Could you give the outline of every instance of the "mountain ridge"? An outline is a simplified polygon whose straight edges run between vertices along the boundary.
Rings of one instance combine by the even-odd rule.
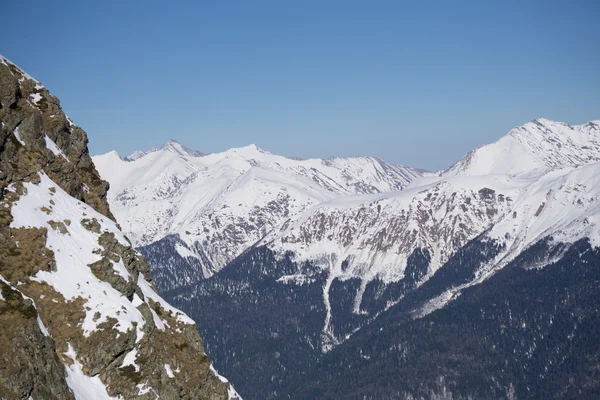
[[[438,172],[438,176],[459,175],[515,174],[573,166],[579,166],[592,162],[600,160],[600,125],[593,121],[578,125],[570,125],[565,123],[539,118],[512,129],[504,136],[495,142],[473,150],[455,164],[444,170]]]
[[[168,141],[169,145],[131,160],[124,160],[115,152],[93,157],[104,178],[110,181],[112,189],[109,201],[120,216],[119,221],[136,246],[147,246],[173,234],[178,235],[186,255],[196,259],[204,276],[208,277],[289,217],[313,205],[343,194],[358,193],[373,193],[396,190],[405,186],[416,177],[422,175],[419,171],[386,163],[380,159],[369,157],[298,160],[272,154],[253,145],[200,156],[181,152]],[[149,222],[143,216],[150,214],[157,216],[156,222]]]

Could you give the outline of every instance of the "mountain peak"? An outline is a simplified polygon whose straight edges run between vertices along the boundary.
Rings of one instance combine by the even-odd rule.
[[[537,171],[544,171],[569,167],[575,167],[595,162],[600,161],[600,130],[594,122],[578,125],[572,125],[543,118],[539,118],[514,128],[496,142],[478,148],[470,152],[466,156],[451,167],[439,173],[445,175],[459,175],[472,176],[492,174],[507,174],[511,175]]]
[[[238,155],[243,157],[245,156],[252,157],[258,154],[271,154],[271,153],[258,147],[258,146],[254,144],[250,144],[242,147],[232,148],[225,152],[234,155]]]
[[[181,144],[177,141],[173,139],[169,138],[161,147],[160,145],[160,149],[165,149],[171,147],[177,146],[181,146]]]
[[[201,157],[206,154],[190,148],[184,145],[173,139],[168,139],[164,144],[158,147],[155,147],[147,151],[143,151],[139,150],[135,151],[126,158],[131,161],[134,161],[147,155],[148,154],[160,151],[174,153],[180,156],[185,157]]]

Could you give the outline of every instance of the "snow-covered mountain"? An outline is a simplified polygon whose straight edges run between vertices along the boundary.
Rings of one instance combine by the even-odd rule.
[[[484,287],[494,294],[493,304],[481,303],[482,308],[510,300],[502,297],[502,291],[518,297],[523,293],[540,293],[534,279],[526,281],[527,289],[513,293],[516,284],[503,283],[503,277],[532,272],[548,283],[569,272],[563,269],[573,264],[575,277],[596,273],[590,260],[596,262],[600,237],[600,125],[596,122],[575,126],[538,119],[513,130],[498,141],[470,153],[448,170],[415,178],[402,191],[343,195],[322,201],[288,218],[212,278],[188,286],[178,284],[173,270],[161,270],[159,281],[169,282],[166,296],[199,320],[216,361],[252,398],[260,398],[266,386],[270,397],[275,398],[282,392],[292,393],[297,382],[312,382],[322,373],[337,382],[353,376],[352,367],[346,375],[339,372],[355,354],[358,363],[376,364],[387,353],[400,360],[416,346],[411,342],[396,345],[384,341],[361,360],[360,355],[385,332],[419,331],[428,335],[444,335],[432,327],[422,328],[419,324],[436,318],[477,288]],[[542,315],[551,322],[542,328],[524,309],[515,338],[528,345],[517,358],[523,366],[537,342],[547,335],[558,307],[531,305],[529,312]],[[242,348],[248,344],[265,352],[260,371],[268,377],[248,376]],[[576,287],[577,277],[564,282],[557,281],[552,296],[565,292],[574,297],[586,294]],[[485,314],[498,323],[497,330],[511,323],[510,314],[491,312]],[[455,379],[440,372],[427,389],[444,391],[439,379]],[[512,378],[507,378],[493,397],[508,397]],[[232,327],[232,335],[223,335],[212,319],[217,318]],[[339,362],[315,374],[310,371],[319,363],[340,358]],[[501,365],[506,362],[493,357],[510,357],[512,353],[483,354]],[[557,338],[555,355],[571,347]],[[384,376],[393,377],[395,361],[390,361]],[[539,362],[549,365],[558,361],[545,355]],[[586,307],[583,314],[592,319],[596,308]],[[538,379],[534,373],[526,372],[519,379]],[[573,304],[564,299],[566,316]],[[547,383],[536,381],[538,394]],[[329,390],[332,381],[326,381],[320,389]],[[452,361],[444,360],[444,368],[452,368]],[[315,397],[308,388],[304,398]],[[449,360],[464,356],[453,352]],[[467,386],[465,396],[475,393]],[[273,348],[277,355],[268,357]]]
[[[99,176],[88,153],[86,133],[64,114],[57,100],[42,84],[0,55],[0,349],[0,399],[53,399],[100,400],[132,398],[177,398],[228,399],[239,398],[232,387],[212,366],[192,320],[159,296],[148,272],[148,266],[119,228],[106,202],[107,184]]]
[[[375,277],[385,282],[397,281],[403,278],[407,260],[416,248],[427,249],[433,257],[425,279],[430,276],[467,242],[492,227],[489,235],[506,243],[511,254],[517,254],[544,236],[551,235],[572,241],[582,237],[597,234],[596,213],[599,208],[598,167],[600,160],[600,126],[594,122],[575,126],[544,120],[536,120],[512,130],[500,140],[470,153],[448,170],[414,180],[402,191],[367,195],[343,196],[323,202],[296,216],[292,216],[281,226],[272,231],[258,243],[280,253],[292,252],[297,262],[310,261],[330,270],[330,278],[360,278],[363,286]]]
[[[313,206],[341,196],[360,194],[390,192],[400,190],[421,174],[418,170],[389,164],[375,157],[318,159],[300,160],[274,155],[253,145],[231,149],[221,153],[203,155],[171,140],[161,147],[147,152],[137,152],[124,159],[115,152],[93,157],[94,161],[102,177],[110,182],[109,203],[119,222],[136,247],[147,246],[171,236],[177,237],[175,248],[180,256],[196,263],[198,272],[209,277],[289,218],[297,215]]]
[[[372,279],[377,277],[385,281],[401,279],[408,256],[417,248],[426,248],[433,256],[430,274],[446,262],[453,253],[467,242],[493,226],[497,239],[504,235],[520,242],[519,252],[543,235],[552,234],[552,227],[564,237],[569,234],[563,230],[568,224],[564,219],[576,219],[574,225],[580,226],[578,218],[588,216],[585,232],[590,232],[596,197],[595,174],[600,157],[600,125],[595,122],[573,126],[547,120],[535,120],[513,130],[496,142],[471,152],[449,169],[414,180],[402,191],[369,195],[343,196],[324,202],[288,220],[260,241],[259,245],[267,244],[270,248],[282,253],[292,251],[298,261],[309,260],[327,264],[334,260],[334,275]],[[561,211],[549,212],[547,207],[561,207]],[[567,211],[567,204],[576,204]],[[547,221],[540,217],[551,215]],[[339,270],[345,261],[344,271]]]
[[[519,127],[514,128],[506,135],[494,143],[486,145],[472,151],[451,167],[438,173],[443,176],[464,175],[477,175],[502,174],[513,175],[525,173],[533,173],[566,167],[574,167],[588,164],[600,160],[600,140],[599,127],[600,121],[592,121],[582,125],[571,125],[546,119],[536,119]]]

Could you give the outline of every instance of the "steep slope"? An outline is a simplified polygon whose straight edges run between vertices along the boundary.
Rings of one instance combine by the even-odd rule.
[[[188,272],[178,277],[190,283],[190,279],[208,277],[231,261],[243,251],[290,217],[297,215],[311,206],[344,195],[362,193],[377,193],[399,190],[420,174],[417,170],[388,164],[376,158],[337,158],[325,160],[297,160],[270,154],[253,145],[216,154],[204,155],[192,151],[172,140],[163,146],[146,153],[137,152],[125,159],[113,152],[93,158],[102,176],[111,183],[109,202],[125,231],[147,256],[153,257],[156,247],[170,247],[174,255],[170,269]]]
[[[553,261],[547,261],[551,248],[542,243],[527,250],[500,272],[480,284],[463,291],[461,296],[444,308],[418,319],[412,319],[409,308],[399,303],[371,324],[355,334],[348,342],[329,353],[304,376],[297,376],[296,382],[290,382],[288,391],[280,394],[281,398],[308,399],[357,399],[414,398],[467,399],[471,398],[506,399],[596,399],[600,394],[600,381],[597,374],[600,349],[598,296],[600,291],[600,251],[583,240],[560,252],[564,255]],[[471,260],[478,254],[472,253],[466,258]]]
[[[235,397],[234,391],[212,368],[193,321],[159,297],[151,282],[146,263],[133,249],[114,221],[106,200],[107,183],[101,180],[88,154],[86,133],[64,116],[58,100],[40,84],[12,63],[0,56],[0,320],[0,345],[3,351],[0,361],[0,392],[5,399],[65,399],[152,398],[223,399]]]

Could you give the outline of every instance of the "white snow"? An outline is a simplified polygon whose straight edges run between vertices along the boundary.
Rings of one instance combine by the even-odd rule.
[[[175,315],[178,321],[187,324],[195,325],[194,321],[181,311],[175,308],[162,299],[154,290],[147,281],[143,277],[141,273],[138,279],[138,285],[142,291],[144,295],[146,300],[151,299],[155,302],[159,303],[164,310],[168,313],[170,312]],[[150,309],[153,311],[151,306]],[[161,319],[157,317],[155,318]]]
[[[310,283],[314,280],[302,274],[295,274],[293,275],[286,275],[281,277],[277,279],[277,282],[286,284],[290,284],[292,283],[299,286]]]
[[[197,258],[197,255],[189,249],[180,243],[176,243],[175,248],[175,249],[181,257],[186,257]]]
[[[74,393],[76,400],[118,400],[123,398],[121,397],[113,397],[109,396],[106,390],[106,387],[97,376],[91,377],[84,374],[82,366],[77,359],[76,353],[70,343],[68,349],[65,355],[72,359],[73,363],[70,365],[66,365],[66,369],[67,375],[66,380],[68,385]]]
[[[43,134],[46,145],[47,148],[56,156],[61,156],[67,161],[69,160],[68,159],[61,149],[56,145],[54,141],[45,134]]]
[[[122,259],[119,259],[119,261],[115,263],[114,261],[111,261],[116,272],[127,281],[130,280],[130,275],[123,263]]]
[[[478,175],[501,174],[513,175],[538,171],[546,171],[559,168],[581,166],[591,162],[600,161],[600,128],[594,122],[581,125],[570,125],[545,119],[536,119],[512,130],[496,142],[476,149],[447,170],[440,173],[447,176],[452,175]]]
[[[150,391],[153,391],[154,392],[156,396],[155,398],[158,399],[158,394],[157,396],[154,390],[154,389],[147,385],[147,383],[143,383],[145,384],[139,384],[136,386],[138,389],[138,395],[141,396],[150,393]]]
[[[134,348],[134,349],[127,353],[125,357],[121,366],[121,368],[125,367],[130,365],[134,367],[136,372],[139,372],[140,368],[139,365],[137,365],[135,361],[137,357],[137,349]]]
[[[126,243],[124,238],[114,222],[97,212],[86,204],[78,201],[71,197],[47,177],[44,173],[40,173],[41,182],[37,185],[30,183],[24,184],[27,192],[12,207],[13,220],[10,227],[48,227],[47,247],[54,251],[57,267],[56,272],[39,271],[31,280],[47,282],[68,300],[80,297],[86,300],[86,315],[82,327],[86,336],[96,329],[98,325],[110,318],[115,318],[118,322],[115,328],[124,333],[133,327],[134,322],[138,324],[138,330],[144,323],[144,319],[136,307],[108,283],[100,280],[91,272],[88,265],[102,258],[93,252],[98,246],[98,234],[87,230],[81,225],[80,221],[84,213],[90,218],[96,218],[101,224],[101,230],[114,233],[119,241]],[[49,227],[48,221],[63,221],[67,219],[72,220],[66,236]],[[49,204],[51,198],[55,203],[50,214],[43,212],[40,207]],[[54,195],[49,191],[52,186],[56,189]],[[100,315],[99,319],[93,320],[96,313]]]
[[[14,135],[15,137],[18,141],[20,143],[24,146],[25,146],[25,143],[21,138],[19,134],[19,127],[16,127],[14,130]]]
[[[41,331],[45,336],[50,337],[50,335],[47,329],[43,323],[41,319],[38,314],[37,318],[37,322],[39,327]]]
[[[36,104],[43,98],[41,94],[37,93],[32,93],[34,94],[30,94],[31,100]]]
[[[164,364],[164,368],[168,377],[170,378],[174,378],[175,376],[169,364]]]
[[[572,243],[584,237],[589,238],[593,246],[600,246],[600,162],[576,168],[569,168],[552,171],[539,179],[531,182],[515,203],[513,210],[516,214],[516,218],[507,217],[494,226],[489,235],[494,238],[506,240],[509,246],[508,253],[515,255],[546,236],[552,235],[557,242]]]

